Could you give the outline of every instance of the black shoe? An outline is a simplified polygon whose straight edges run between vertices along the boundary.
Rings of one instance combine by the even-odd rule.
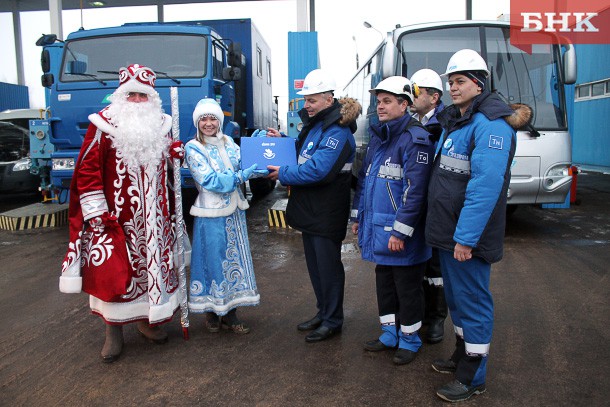
[[[120,355],[121,354],[116,354],[118,355],[103,355],[102,358],[102,362],[105,363],[112,363],[119,359]]]
[[[316,316],[315,317],[309,320],[298,325],[297,324],[297,329],[300,331],[307,331],[316,329],[321,326],[322,320]]]
[[[404,365],[412,362],[416,357],[417,353],[406,349],[403,349],[399,348],[396,352],[393,358],[393,363],[397,365]]]
[[[336,334],[341,333],[341,328],[330,328],[325,326],[321,326],[309,334],[305,337],[305,341],[309,343],[318,342],[328,339]]]
[[[457,368],[457,365],[453,360],[449,359],[437,359],[432,362],[432,368],[436,371],[440,373],[448,374],[456,372]]]
[[[445,319],[433,319],[429,321],[429,325],[427,330],[424,336],[424,339],[427,343],[434,344],[438,343],[442,341],[444,336],[444,325]]]
[[[391,347],[387,346],[382,342],[378,339],[374,340],[372,340],[364,343],[364,349],[367,351],[371,352],[375,352],[393,349],[396,347]]]
[[[485,384],[477,386],[469,386],[463,384],[457,380],[453,380],[452,382],[448,383],[442,387],[437,391],[437,395],[442,399],[451,402],[455,402],[464,401],[468,399],[473,395],[483,394],[486,390]]]

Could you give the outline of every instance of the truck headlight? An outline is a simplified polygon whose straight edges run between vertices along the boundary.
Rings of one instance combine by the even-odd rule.
[[[18,160],[14,165],[12,170],[14,171],[12,172],[21,171],[25,171],[30,169],[31,165],[31,159],[29,158],[25,158]]]
[[[75,166],[75,160],[72,158],[58,158],[52,160],[52,169],[55,170],[74,170]]]

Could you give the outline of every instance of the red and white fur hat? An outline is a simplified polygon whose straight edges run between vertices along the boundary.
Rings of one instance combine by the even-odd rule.
[[[156,77],[156,75],[153,70],[145,66],[137,64],[133,64],[126,67],[121,67],[119,71],[119,86],[115,92],[116,93],[125,93],[134,92],[152,95],[156,94],[154,88]]]

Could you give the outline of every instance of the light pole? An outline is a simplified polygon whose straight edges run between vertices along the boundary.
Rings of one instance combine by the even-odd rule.
[[[385,37],[382,32],[377,29],[368,22],[366,21],[364,21],[363,24],[366,28],[371,28],[379,33],[382,38],[382,42],[385,38]]]
[[[356,69],[359,69],[359,58],[357,42],[355,36],[352,36],[352,38],[354,42],[355,46],[356,58]]]

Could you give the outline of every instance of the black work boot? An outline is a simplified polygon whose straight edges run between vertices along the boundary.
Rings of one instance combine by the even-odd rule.
[[[466,356],[465,348],[465,344],[464,339],[456,335],[456,347],[453,353],[449,359],[435,359],[432,363],[432,368],[436,371],[440,373],[453,373],[457,371],[458,362]]]
[[[457,402],[467,400],[473,395],[477,395],[486,391],[486,387],[484,382],[476,385],[472,384],[476,376],[485,376],[486,364],[485,358],[481,355],[466,355],[459,360],[455,374],[455,379],[451,382],[446,384],[437,391],[437,395],[444,400],[451,402]]]
[[[468,399],[473,395],[483,394],[486,390],[485,384],[477,386],[472,386],[466,385],[462,383],[459,380],[455,379],[453,381],[443,386],[438,390],[436,394],[442,399],[446,401],[453,402],[464,401]]]
[[[444,291],[444,287],[431,285],[426,281],[424,281],[425,305],[425,319],[428,326],[423,338],[425,342],[432,344],[438,343],[442,341],[444,336],[444,325],[448,312]]]
[[[122,325],[114,325],[106,324],[105,333],[105,342],[103,348],[101,352],[102,361],[105,363],[111,363],[115,361],[119,358],[122,351],[123,345],[123,329]]]

